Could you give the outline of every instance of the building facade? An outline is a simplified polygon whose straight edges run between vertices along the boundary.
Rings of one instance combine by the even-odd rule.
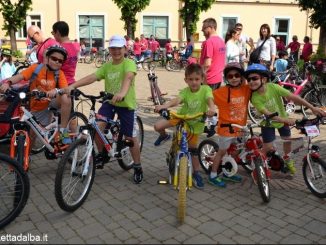
[[[217,0],[207,12],[202,12],[197,27],[197,31],[195,43],[195,48],[200,48],[201,43],[204,39],[201,30],[202,21],[206,18],[211,17],[215,18],[218,24],[217,31],[220,36],[224,38],[227,30],[237,22],[241,22],[244,26],[243,33],[253,38],[255,43],[259,36],[259,29],[262,24],[266,23],[270,25],[272,34],[280,35],[287,45],[290,42],[293,35],[297,35],[301,44],[305,35],[311,38],[315,51],[318,43],[319,30],[309,28],[309,20],[307,11],[301,11],[295,0]],[[125,35],[124,24],[120,19],[121,11],[111,0],[94,0],[90,1],[84,0],[51,0],[47,1],[43,0],[33,0],[32,10],[28,12],[26,19],[26,27],[22,28],[17,34],[17,45],[19,49],[25,49],[26,29],[29,25],[37,25],[44,31],[47,36],[51,36],[52,24],[59,20],[64,20],[70,25],[70,39],[84,40],[87,46],[107,47],[107,41],[111,35],[116,34]],[[175,46],[182,45],[185,41],[185,31],[182,26],[182,22],[179,17],[178,11],[183,4],[177,0],[151,0],[150,5],[146,7],[143,11],[137,14],[137,20],[135,37],[144,34],[147,38],[152,34],[160,39],[166,39],[170,37]],[[0,36],[4,37],[4,33],[1,29]],[[0,16],[0,24],[4,22]]]

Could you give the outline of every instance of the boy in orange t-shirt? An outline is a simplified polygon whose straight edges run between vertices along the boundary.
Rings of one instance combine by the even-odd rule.
[[[240,64],[236,62],[231,62],[224,68],[224,77],[227,81],[227,85],[214,91],[213,90],[214,102],[218,108],[219,112],[218,127],[217,132],[219,136],[218,143],[219,149],[215,156],[208,182],[214,186],[225,187],[226,185],[223,180],[227,180],[235,182],[241,182],[242,178],[238,175],[234,175],[230,177],[224,175],[220,178],[217,174],[217,171],[222,159],[230,145],[236,140],[240,133],[237,129],[234,129],[235,133],[230,133],[228,127],[221,127],[221,124],[228,124],[232,123],[246,126],[248,110],[248,103],[250,99],[251,91],[248,85],[243,83],[244,81],[243,75],[244,71]]]
[[[30,91],[37,89],[37,90],[46,92],[48,98],[56,98],[54,102],[60,108],[61,106],[61,127],[60,125],[61,139],[63,144],[67,144],[72,143],[68,133],[67,126],[71,110],[71,101],[66,94],[60,95],[57,96],[58,88],[64,88],[68,86],[68,84],[63,72],[60,70],[63,63],[67,58],[67,53],[65,49],[58,45],[53,45],[48,48],[46,52],[46,57],[44,61],[44,66],[42,67],[37,75],[30,84]],[[36,100],[35,98],[31,98],[30,107],[31,112],[39,123],[44,126],[48,125],[51,121],[52,117],[52,113],[48,109],[50,101],[48,100]],[[23,80],[31,80],[33,73],[37,68],[39,64],[33,64],[22,72],[8,79],[9,80],[0,87],[0,91],[6,91],[10,86]],[[31,139],[35,138],[31,131]],[[55,78],[55,74],[58,74],[58,79]]]

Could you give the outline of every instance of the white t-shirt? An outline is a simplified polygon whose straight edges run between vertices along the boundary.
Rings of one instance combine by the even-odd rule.
[[[263,46],[261,51],[260,56],[259,58],[264,60],[265,61],[271,61],[271,59],[272,55],[276,56],[276,42],[274,38],[273,37],[269,37],[271,38],[267,39]],[[258,39],[256,46],[257,49],[264,41],[265,40]]]

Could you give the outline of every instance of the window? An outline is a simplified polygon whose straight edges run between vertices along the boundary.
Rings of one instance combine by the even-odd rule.
[[[88,47],[95,47],[99,50],[100,47],[104,47],[104,16],[96,16],[82,15],[80,16],[79,17],[79,33],[80,41],[84,41],[87,48]]]
[[[159,39],[167,39],[168,37],[168,17],[166,16],[143,16],[143,33],[145,37],[150,37],[150,35],[155,35],[153,36]]]
[[[30,15],[26,17],[26,22],[25,26],[21,27],[17,32],[17,38],[27,38],[27,28],[31,25],[35,25],[42,29],[41,22],[41,16],[39,15]]]
[[[289,40],[289,19],[277,18],[275,20],[275,33],[273,33],[277,36],[280,36],[284,43],[287,45]]]
[[[224,39],[228,30],[232,29],[238,21],[238,18],[236,17],[223,17],[222,24],[222,38]]]

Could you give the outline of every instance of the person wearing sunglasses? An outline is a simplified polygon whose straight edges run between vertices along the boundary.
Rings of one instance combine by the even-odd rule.
[[[244,74],[244,70],[239,62],[232,62],[227,64],[223,72],[227,85],[213,91],[214,101],[215,104],[218,108],[218,125],[217,129],[218,139],[218,144],[219,148],[217,153],[214,158],[211,172],[208,181],[211,184],[218,187],[225,187],[226,183],[223,181],[241,182],[242,178],[240,175],[235,175],[231,177],[228,177],[224,175],[220,176],[217,175],[217,171],[222,159],[230,145],[237,140],[237,138],[241,133],[234,127],[234,133],[229,133],[229,128],[221,127],[222,124],[226,124],[233,123],[246,126],[248,110],[248,105],[251,93],[249,86],[245,83]]]
[[[32,43],[35,43],[36,55],[38,62],[39,63],[43,63],[43,62],[45,55],[45,51],[51,46],[60,44],[54,39],[52,38],[46,38],[44,34],[38,26],[32,25],[28,28],[27,33],[29,38]],[[32,52],[34,50],[32,50],[28,52]]]
[[[293,94],[288,90],[277,84],[272,83],[268,83],[270,74],[269,70],[263,64],[253,64],[248,67],[245,73],[246,78],[252,93],[251,101],[258,112],[267,116],[278,111],[278,116],[274,116],[272,119],[271,125],[266,126],[266,122],[264,121],[260,124],[262,125],[261,130],[263,141],[263,151],[265,154],[272,150],[273,150],[273,142],[275,139],[275,129],[277,129],[282,139],[289,139],[291,136],[291,132],[289,126],[294,125],[296,119],[289,118],[285,110],[283,102],[283,98],[288,101],[292,101],[298,105],[302,105],[310,109],[315,115],[326,116],[326,112],[319,108],[315,107],[299,96]],[[283,157],[288,170],[292,175],[296,172],[294,160],[290,158],[288,154],[291,150],[291,142],[284,142],[283,147],[284,156]]]
[[[63,144],[70,144],[71,140],[68,133],[67,126],[71,108],[71,100],[66,94],[60,95],[58,94],[58,90],[69,86],[63,72],[60,70],[64,62],[67,58],[67,53],[65,49],[57,44],[48,48],[45,55],[45,59],[43,64],[33,64],[18,74],[10,78],[0,87],[0,91],[6,92],[5,91],[14,84],[18,83],[23,80],[27,81],[31,79],[29,87],[29,90],[32,91],[36,89],[47,93],[47,97],[51,99],[50,101],[46,99],[44,100],[37,100],[31,97],[30,106],[30,111],[43,126],[47,126],[52,121],[52,112],[48,111],[49,104],[57,108],[61,108],[60,138]],[[34,142],[35,134],[34,136],[31,130],[31,141]]]

